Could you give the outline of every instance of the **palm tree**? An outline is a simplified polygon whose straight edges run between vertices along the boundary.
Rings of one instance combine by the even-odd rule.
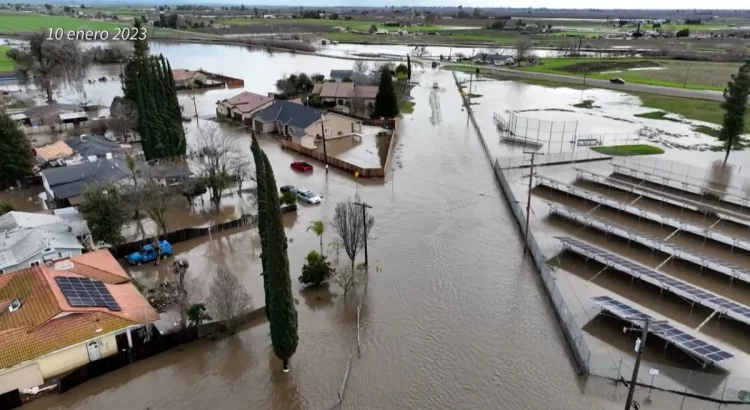
[[[334,238],[327,246],[335,250],[336,252],[337,264],[339,260],[339,253],[341,246],[341,240],[338,238]]]
[[[323,235],[325,228],[324,221],[320,220],[315,220],[310,223],[306,231],[312,230],[319,238],[320,246],[320,254],[322,255],[324,254],[323,249]]]

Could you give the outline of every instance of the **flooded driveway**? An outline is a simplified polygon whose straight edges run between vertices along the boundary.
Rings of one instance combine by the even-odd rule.
[[[298,214],[286,219],[293,290],[298,301],[300,343],[289,374],[281,373],[280,362],[273,356],[267,325],[257,326],[226,340],[197,342],[97,378],[62,395],[45,397],[25,407],[29,409],[100,409],[115,406],[119,409],[330,409],[335,403],[348,356],[355,355],[343,409],[546,409],[554,399],[555,409],[621,409],[625,391],[600,378],[576,379],[570,356],[538,277],[528,261],[524,262],[515,223],[499,193],[478,139],[468,122],[450,73],[431,70],[419,76],[420,84],[412,91],[416,110],[401,122],[394,174],[386,181],[356,180],[333,169],[327,176],[317,162],[313,175],[300,175],[288,169],[294,155],[282,151],[271,137],[260,139],[274,167],[278,185],[292,184],[323,193],[323,203],[317,206],[301,205]],[[318,239],[306,230],[311,220],[332,220],[335,203],[358,193],[371,206],[376,220],[369,243],[369,260],[382,262],[384,271],[372,273],[363,313],[362,358],[356,359],[356,299],[343,300],[337,287],[315,292],[303,291],[296,280],[306,252],[318,248]],[[349,67],[349,62],[312,57],[281,55],[255,61],[252,52],[229,47],[188,45],[162,49],[175,67],[215,69],[243,76],[250,91],[270,91],[279,71],[259,68],[277,66],[282,59],[310,71]],[[249,229],[177,245],[176,250],[191,261],[191,276],[202,285],[211,282],[217,266],[226,265],[241,279],[259,305],[264,300],[260,285],[257,234]],[[197,102],[199,111],[213,109],[213,103],[242,90],[209,91]],[[682,398],[652,391],[651,400],[665,409],[678,408]],[[143,277],[160,277],[156,269],[146,266],[135,272]],[[249,150],[249,137],[227,124],[226,130],[242,136],[242,149]],[[710,408],[704,403],[687,399],[684,409]],[[330,230],[323,235],[326,243],[335,236]],[[643,400],[648,390],[639,390],[636,397]],[[442,85],[436,92],[432,87],[433,81]],[[211,47],[200,53],[193,47]]]

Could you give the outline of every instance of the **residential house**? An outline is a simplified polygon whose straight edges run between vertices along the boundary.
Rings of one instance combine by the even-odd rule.
[[[217,102],[216,112],[218,117],[230,118],[235,120],[244,124],[250,124],[252,118],[257,112],[270,105],[274,100],[272,96],[265,96],[245,91],[233,97]]]
[[[150,337],[151,323],[159,320],[159,316],[132,283],[128,275],[108,250],[100,250],[43,264],[0,276],[0,345],[2,349],[0,360],[0,394],[17,389],[22,390],[40,386],[47,380],[55,378],[91,362],[102,359],[142,343]]]
[[[62,166],[80,163],[89,158],[104,158],[121,157],[126,151],[126,147],[116,142],[112,141],[101,135],[88,135],[84,134],[80,136],[67,138],[63,141],[60,141],[40,147],[34,149],[38,164],[42,167],[49,166]]]
[[[80,213],[73,207],[57,209],[51,212],[47,211],[43,211],[36,213],[12,211],[0,216],[0,232],[16,231],[26,229],[38,229],[72,233],[77,237],[82,237],[89,234],[88,228],[85,221]]]
[[[32,126],[43,125],[57,125],[64,121],[69,122],[74,122],[83,120],[83,116],[88,117],[79,105],[53,103],[47,105],[39,106],[28,109],[23,112],[25,118],[18,118],[15,120],[27,122]]]
[[[375,101],[378,91],[378,87],[370,85],[358,85],[354,83],[345,83],[330,82],[326,83],[316,83],[311,94],[318,95],[322,102],[331,104],[334,103],[338,106],[350,108],[357,107],[356,110],[364,112],[365,107],[374,106]]]
[[[499,65],[509,65],[514,63],[514,58],[509,55],[505,55],[497,53],[492,54],[484,53],[480,53],[475,55],[473,59],[474,63],[486,64]]]
[[[341,82],[345,79],[350,79],[354,75],[354,71],[352,70],[331,70],[329,76],[329,77],[337,82]]]
[[[266,133],[271,133],[275,132],[290,139],[294,142],[309,148],[315,148],[315,143],[324,134],[327,139],[348,136],[361,131],[361,121],[333,113],[329,113],[296,103],[288,101],[275,101],[273,104],[259,112],[254,118],[253,127],[257,132]]]
[[[206,75],[198,71],[189,70],[185,69],[177,69],[171,71],[174,78],[176,88],[190,88],[194,86],[198,86],[202,84],[206,83],[207,79]]]
[[[81,254],[84,248],[74,234],[67,227],[64,222],[58,222],[37,227],[21,228],[0,232],[0,274],[8,273],[42,264],[62,258]],[[61,219],[53,215],[39,214],[38,219]]]
[[[63,165],[65,159],[73,157],[74,153],[73,149],[63,141],[57,141],[57,142],[33,149],[36,158],[40,166],[57,165]]]
[[[95,187],[110,183],[120,186],[129,186],[133,183],[131,170],[127,167],[126,160],[119,158],[96,159],[92,157],[93,161],[61,167],[44,169],[40,172],[45,190],[43,197],[50,203],[58,207],[77,205],[83,200],[83,192],[86,187]],[[144,178],[152,172],[157,172],[158,179],[164,183],[173,184],[190,177],[192,174],[187,165],[182,161],[166,161],[162,160],[160,164],[154,163],[150,165],[141,161],[136,162],[136,167]]]

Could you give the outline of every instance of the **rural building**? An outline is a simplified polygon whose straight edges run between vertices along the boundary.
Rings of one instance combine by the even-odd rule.
[[[61,124],[71,124],[78,125],[83,122],[85,122],[89,120],[88,114],[83,111],[72,112],[62,113],[58,114],[59,122]]]
[[[108,250],[100,250],[31,267],[0,277],[0,340],[3,350],[0,361],[0,394],[17,389],[22,390],[40,386],[47,380],[57,377],[89,363],[130,348],[147,326],[159,319],[158,315],[131,282],[127,274]]]
[[[252,118],[257,112],[273,103],[273,96],[265,96],[245,91],[233,97],[217,102],[216,107],[217,116],[225,118],[229,118],[244,124],[250,124]]]
[[[334,103],[339,106],[350,107],[359,103],[364,107],[374,105],[378,90],[378,86],[366,85],[358,85],[354,83],[334,82],[329,82],[325,83],[316,83],[311,94],[316,95],[325,103]]]
[[[174,78],[176,88],[191,88],[195,86],[200,86],[204,85],[207,81],[207,76],[199,71],[195,71],[183,69],[171,70]]]
[[[296,103],[287,101],[276,101],[268,107],[259,112],[253,119],[253,127],[255,131],[263,133],[277,133],[290,139],[294,142],[309,148],[315,148],[315,142],[319,139],[324,131],[326,138],[349,136],[361,130],[361,121],[336,114],[329,113]]]
[[[73,223],[57,215],[20,212],[10,212],[0,217],[0,266],[0,275],[38,265],[64,257],[81,254],[84,248],[81,244],[76,235],[85,236],[88,232],[88,228],[78,223]]]
[[[75,123],[80,121],[85,113],[81,111],[81,107],[77,105],[52,103],[47,105],[30,108],[24,111],[25,119],[18,119],[18,121],[27,121],[31,126],[46,125],[56,125],[62,123],[64,117],[69,122]],[[65,114],[72,114],[75,113],[75,116],[62,115]]]
[[[499,53],[490,54],[484,53],[480,53],[475,55],[473,59],[474,63],[488,64],[497,65],[508,65],[513,64],[515,60],[512,56],[499,54]]]

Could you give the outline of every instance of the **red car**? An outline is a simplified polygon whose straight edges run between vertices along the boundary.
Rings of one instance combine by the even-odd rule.
[[[313,167],[309,163],[302,161],[296,161],[291,163],[291,168],[297,171],[308,173],[313,171]]]

